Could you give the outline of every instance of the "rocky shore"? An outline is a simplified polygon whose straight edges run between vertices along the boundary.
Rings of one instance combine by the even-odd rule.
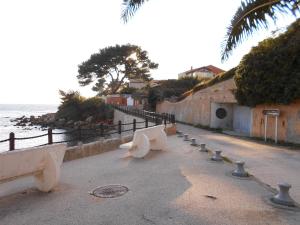
[[[32,116],[29,117],[23,116],[12,120],[10,121],[15,123],[14,126],[25,127],[36,126],[40,126],[43,128],[48,128],[48,127],[60,129],[75,129],[77,128],[90,129],[99,127],[101,124],[110,125],[112,124],[112,120],[106,121],[95,121],[94,117],[92,116],[87,117],[84,121],[79,121],[67,120],[63,118],[56,119],[56,113],[49,113],[41,116],[36,116],[38,117]]]

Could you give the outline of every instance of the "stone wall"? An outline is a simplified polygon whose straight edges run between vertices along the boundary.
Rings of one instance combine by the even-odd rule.
[[[275,104],[269,105],[265,104],[256,106],[253,110],[253,117],[252,136],[257,137],[264,137],[264,125],[265,119],[263,114],[263,110],[270,109],[280,109],[280,115],[278,118],[278,140],[287,142],[296,143],[300,143],[300,99],[288,105],[273,105]],[[274,139],[275,137],[275,117],[268,116],[267,138]]]
[[[127,125],[122,125],[122,131],[129,130],[129,129],[133,129],[133,124],[132,124],[134,119],[136,119],[137,125],[136,123],[136,128],[143,128],[145,127],[145,123],[141,123],[145,121],[143,118],[136,117],[125,113],[115,109],[114,112],[114,119],[113,124],[117,125],[118,123],[118,121],[122,121],[122,124],[129,124]],[[155,124],[150,122],[149,121],[148,126],[151,126]]]
[[[133,119],[137,119],[135,120],[137,121],[136,128],[145,128],[145,124],[144,121],[146,121],[142,118],[133,116],[134,115],[130,115],[115,109],[114,112],[114,124],[118,124],[119,119],[121,122],[122,120],[122,124],[133,123]],[[165,131],[167,134],[168,135],[172,135],[176,134],[176,124],[167,124]],[[122,125],[122,131],[132,129],[134,125],[130,124],[128,125]],[[156,123],[148,122],[148,126],[151,126],[156,125],[154,124]]]
[[[133,137],[133,131],[123,133],[123,134],[117,138],[106,139],[97,141],[68,148],[64,157],[64,161],[68,161],[95,155],[114,150],[118,149],[121,144],[126,143],[131,141]],[[144,119],[130,115],[124,113],[118,110],[114,110],[114,124],[118,124],[118,121],[121,120],[122,124],[132,123],[134,118],[138,122],[144,122]],[[165,131],[168,135],[172,135],[176,134],[176,124],[168,124]],[[131,124],[129,125],[123,125],[122,128],[123,131],[128,130],[133,128]],[[145,128],[145,123],[137,123],[135,128]],[[152,126],[155,124],[150,122],[147,125]]]
[[[116,150],[121,144],[126,143],[131,141],[133,136],[131,135],[130,135],[122,137],[103,140],[93,142],[76,146],[67,148],[67,150],[64,157],[64,161],[69,161],[77,159],[95,155],[109,151]]]
[[[211,116],[211,103],[230,103],[228,104],[236,103],[236,100],[233,94],[233,90],[237,88],[236,87],[233,78],[225,81],[218,83],[212,86],[199,91],[194,94],[187,97],[183,100],[179,102],[173,103],[167,101],[157,104],[156,109],[158,113],[168,113],[175,114],[176,120],[196,125],[199,124],[206,126],[210,126]]]

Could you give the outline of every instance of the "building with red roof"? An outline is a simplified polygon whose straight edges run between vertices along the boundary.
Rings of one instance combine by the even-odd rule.
[[[193,69],[192,67],[190,70],[183,72],[179,74],[178,73],[178,78],[191,77],[196,77],[200,79],[205,78],[212,78],[221,73],[225,72],[225,71],[219,68],[212,65],[208,65],[208,66],[201,67]]]

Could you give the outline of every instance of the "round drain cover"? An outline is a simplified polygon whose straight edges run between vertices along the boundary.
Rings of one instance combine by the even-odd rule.
[[[127,187],[119,185],[107,185],[109,186],[105,186],[97,188],[92,192],[92,196],[93,195],[97,197],[106,198],[113,198],[121,196],[128,192],[130,190]]]
[[[220,119],[224,119],[227,115],[227,113],[225,109],[223,108],[218,108],[216,111],[216,117]]]

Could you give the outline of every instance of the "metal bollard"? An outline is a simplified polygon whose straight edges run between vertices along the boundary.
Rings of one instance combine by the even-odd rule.
[[[222,151],[218,150],[214,152],[216,153],[212,156],[211,160],[221,162],[219,161],[223,161],[221,154]]]
[[[179,131],[178,132],[178,136],[176,137],[183,137],[183,132]]]
[[[249,176],[248,172],[245,171],[244,166],[245,162],[239,161],[237,161],[236,164],[237,165],[237,169],[235,169],[232,173],[233,176],[242,177],[247,177]]]
[[[287,183],[280,183],[278,184],[279,188],[279,193],[276,195],[272,197],[271,196],[271,201],[274,203],[286,206],[295,206],[295,204],[294,200],[290,197],[289,192],[290,187],[291,189],[291,185]]]
[[[184,141],[189,141],[188,134],[184,134],[183,137],[184,135]]]
[[[208,152],[208,150],[206,148],[206,144],[202,144],[204,143],[200,144],[200,150],[198,151],[203,152]]]
[[[196,143],[196,139],[194,138],[189,139],[191,140],[191,145],[193,146],[197,146],[199,144]]]

